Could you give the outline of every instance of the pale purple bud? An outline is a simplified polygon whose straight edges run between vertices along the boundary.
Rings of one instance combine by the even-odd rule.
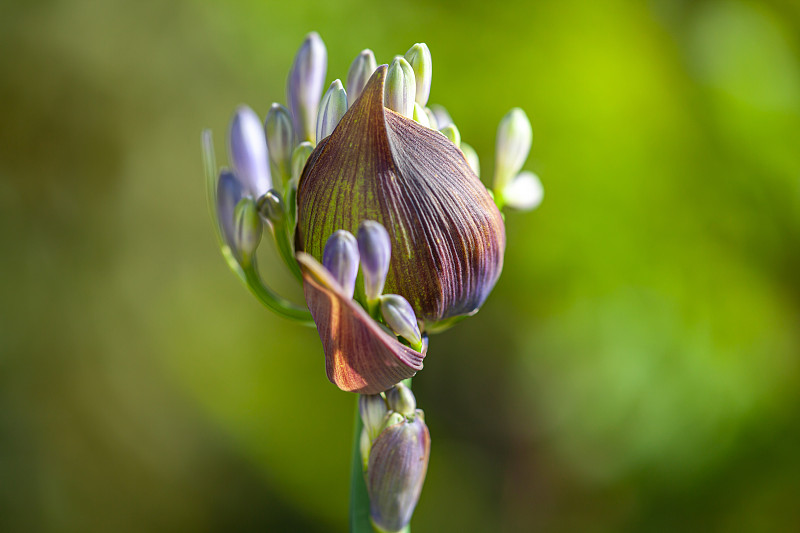
[[[383,530],[394,532],[401,531],[410,521],[421,492],[427,469],[430,451],[430,435],[427,427],[421,417],[416,417],[412,420],[404,420],[385,429],[372,444],[368,462],[366,481],[370,502],[370,513],[373,523]]]
[[[301,142],[294,150],[292,156],[292,171],[291,175],[293,180],[299,180],[300,177],[307,161],[314,148],[312,144],[308,142]]]
[[[415,101],[424,107],[427,103],[430,93],[432,73],[432,61],[430,51],[428,47],[425,43],[417,43],[410,48],[404,56],[414,71],[416,86]]]
[[[429,127],[430,128],[438,131],[439,127],[438,120],[435,114],[429,107],[425,107],[424,110],[426,115],[428,119]]]
[[[358,403],[360,416],[370,441],[373,441],[383,429],[384,424],[384,420],[388,412],[386,402],[380,394],[372,395],[361,394],[359,397]]]
[[[413,117],[416,87],[413,69],[402,56],[396,56],[388,68],[385,81],[384,106],[409,118]]]
[[[501,193],[512,179],[519,173],[528,156],[531,147],[532,137],[532,131],[530,122],[524,111],[519,108],[513,108],[501,120],[497,133],[496,148],[496,157],[494,179],[494,190]]]
[[[318,105],[323,91],[327,67],[327,52],[323,41],[315,31],[307,35],[296,55],[287,82],[287,96],[288,106],[292,116],[296,138],[298,142],[308,141],[316,143],[315,134]]]
[[[249,106],[241,105],[235,112],[230,125],[228,140],[229,151],[231,163],[236,175],[249,194],[257,198],[272,187],[269,166],[268,152],[264,130],[261,121],[256,113]]]
[[[329,237],[324,248],[322,264],[333,276],[337,280],[343,291],[349,298],[353,297],[359,264],[359,253],[356,239],[352,234],[344,230],[338,230]]]
[[[419,351],[422,346],[422,339],[419,327],[414,310],[407,300],[402,296],[394,294],[382,295],[380,301],[382,315],[387,325],[398,335],[406,339],[412,347]]]
[[[329,87],[322,99],[317,119],[316,134],[317,142],[329,136],[333,131],[347,110],[347,96],[340,80],[336,79]]]
[[[413,417],[416,411],[416,399],[411,389],[402,383],[399,383],[392,388],[386,391],[386,400],[390,409],[407,417]]]
[[[364,220],[359,225],[357,237],[364,281],[365,295],[368,302],[376,300],[382,294],[391,259],[391,240],[384,226],[375,221]]]
[[[435,118],[436,125],[437,125],[439,130],[440,129],[448,125],[454,123],[450,115],[446,109],[441,105],[437,104],[433,104],[428,107],[433,114]]]
[[[346,80],[346,88],[347,92],[348,106],[352,106],[361,94],[369,79],[377,68],[375,56],[371,50],[365,49],[356,57],[349,68]]]
[[[476,176],[480,177],[480,165],[478,155],[472,146],[464,142],[461,141],[460,148],[467,162],[470,166],[476,175]]]
[[[242,185],[231,170],[224,169],[220,172],[220,176],[217,184],[216,203],[217,216],[220,227],[225,243],[232,249],[234,249],[234,238],[235,232],[234,217],[234,213],[236,206],[243,197],[245,193]]]
[[[266,137],[270,159],[283,180],[288,180],[291,176],[291,161],[294,144],[294,134],[291,116],[288,110],[282,105],[277,103],[273,103],[267,115],[265,123]]]
[[[234,211],[234,253],[241,262],[243,267],[250,264],[261,239],[263,226],[257,210],[255,202],[252,197],[246,196],[239,201]]]

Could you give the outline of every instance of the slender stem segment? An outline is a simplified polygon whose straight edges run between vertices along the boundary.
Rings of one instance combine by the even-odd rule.
[[[293,245],[291,245],[288,227],[285,221],[273,224],[273,234],[277,248],[282,259],[296,279],[302,282],[302,273],[294,255]]]
[[[351,460],[350,501],[350,533],[374,533],[370,518],[370,504],[364,477],[363,466],[360,449],[360,440],[363,427],[363,423],[360,416],[358,404],[358,394],[356,397],[355,415],[353,441]]]
[[[305,325],[314,326],[313,318],[308,310],[293,303],[280,296],[264,284],[253,263],[243,267],[244,280],[247,286],[254,295],[267,307],[274,312],[286,318],[301,322]]]

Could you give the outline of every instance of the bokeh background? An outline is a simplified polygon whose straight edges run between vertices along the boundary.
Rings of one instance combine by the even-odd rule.
[[[593,1],[303,1],[25,0],[0,3],[0,397],[0,532],[345,532],[353,398],[326,381],[317,332],[283,321],[260,306],[228,271],[215,245],[205,200],[200,150],[200,129],[212,127],[221,159],[229,115],[243,101],[264,116],[271,102],[283,102],[286,73],[305,32],[319,30],[329,49],[328,81],[344,77],[354,55],[369,46],[384,63],[419,40],[429,43],[434,63],[432,101],[445,105],[482,159],[484,179],[491,174],[496,124],[509,107],[523,106],[533,123],[534,147],[526,168],[539,174],[547,192],[539,211],[507,215],[508,244],[504,276],[478,316],[433,339],[424,370],[414,382],[432,432],[433,448],[428,478],[412,525],[415,532],[783,532],[800,530],[800,8],[791,0]],[[273,283],[297,299],[300,294],[265,245],[265,270]]]

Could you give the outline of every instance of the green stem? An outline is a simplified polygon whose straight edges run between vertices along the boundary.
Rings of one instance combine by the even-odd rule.
[[[273,233],[277,248],[282,259],[296,279],[302,282],[302,273],[294,255],[294,251],[289,239],[289,234],[286,222],[273,224]]]
[[[301,322],[305,325],[312,326],[314,325],[313,319],[308,309],[299,306],[280,296],[264,284],[253,263],[251,263],[242,268],[245,283],[252,293],[267,307],[274,312],[286,318]]]
[[[358,395],[356,395],[356,403],[352,453],[351,458],[350,503],[349,515],[350,519],[350,533],[373,533],[373,528],[370,519],[370,503],[365,482],[360,450],[360,440],[363,426],[358,407]]]

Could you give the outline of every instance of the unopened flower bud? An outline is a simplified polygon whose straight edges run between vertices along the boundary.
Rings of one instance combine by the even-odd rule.
[[[393,411],[389,411],[384,418],[379,434],[384,430],[389,427],[402,423],[406,419],[403,415],[397,412]]]
[[[368,302],[373,302],[379,298],[383,290],[391,259],[391,242],[387,231],[380,223],[366,219],[360,223],[357,235],[358,245],[364,281],[365,296]]]
[[[242,105],[236,110],[230,124],[228,142],[231,163],[238,178],[250,195],[254,197],[259,197],[272,187],[269,167],[268,152],[264,130],[261,121],[256,113],[246,105]]]
[[[370,441],[373,441],[383,429],[388,410],[386,402],[380,394],[371,395],[367,394],[363,394],[359,396],[358,404],[360,416]]]
[[[349,68],[346,81],[346,85],[348,104],[349,107],[356,101],[361,94],[367,82],[377,68],[375,56],[371,50],[365,49],[356,57]]]
[[[414,417],[416,410],[416,399],[411,389],[402,383],[399,383],[386,392],[386,400],[391,410],[399,413],[407,417]]]
[[[425,110],[425,108],[418,103],[416,101],[414,104],[413,116],[413,120],[426,127],[431,128],[429,117]]]
[[[317,119],[316,136],[318,142],[331,134],[347,110],[347,96],[340,80],[336,79],[329,87],[322,99]]]
[[[450,115],[446,109],[441,105],[437,104],[433,104],[427,107],[434,116],[438,130],[448,125],[454,123]]]
[[[384,106],[409,118],[413,118],[413,107],[415,100],[416,84],[413,70],[406,60],[401,56],[397,56],[392,62],[389,67],[386,75],[384,99]]]
[[[527,171],[523,171],[512,180],[503,190],[502,194],[506,205],[518,210],[526,211],[534,209],[541,203],[544,193],[543,187],[540,180],[534,173]]]
[[[436,115],[434,113],[430,108],[426,107],[425,106],[424,110],[427,117],[428,118],[429,128],[433,129],[438,131],[439,127]]]
[[[494,187],[495,193],[502,192],[508,184],[520,171],[528,156],[531,147],[532,135],[531,125],[524,111],[519,108],[514,108],[503,117],[498,128],[496,144],[496,158],[494,178]]]
[[[235,254],[240,260],[244,267],[250,264],[262,236],[262,223],[259,217],[254,200],[249,196],[241,199],[236,206],[234,213],[234,224],[235,228],[234,235],[234,250]]]
[[[291,175],[293,180],[298,180],[307,161],[314,148],[312,144],[308,142],[301,142],[294,150],[292,155],[291,170]]]
[[[352,298],[354,292],[359,263],[359,254],[356,238],[346,230],[338,230],[329,237],[324,248],[322,264],[338,282],[346,296]]]
[[[445,126],[439,130],[444,135],[454,144],[458,147],[460,147],[461,141],[461,137],[459,129],[452,123]]]
[[[237,205],[243,197],[245,193],[241,184],[231,170],[222,169],[217,185],[216,202],[217,216],[225,243],[233,250],[235,248],[234,239],[235,232],[234,213]]]
[[[400,423],[387,427],[372,444],[367,468],[366,481],[370,502],[370,513],[373,523],[384,532],[399,532],[409,523],[421,493],[427,469],[430,451],[430,435],[427,427],[422,419],[416,417],[412,420],[404,420]]]
[[[267,115],[265,122],[266,138],[270,160],[284,181],[291,177],[291,160],[294,144],[294,133],[291,116],[288,110],[282,105],[277,103],[273,103]]]
[[[467,162],[478,177],[480,177],[480,165],[478,155],[472,146],[464,142],[461,141],[460,148]]]
[[[382,315],[388,326],[398,335],[406,339],[413,348],[419,351],[422,346],[422,339],[419,327],[414,310],[407,300],[402,296],[394,294],[382,295],[380,301]]]
[[[287,83],[287,96],[288,106],[292,116],[296,138],[298,142],[308,141],[316,143],[315,135],[317,112],[324,85],[327,68],[327,52],[323,41],[315,31],[308,34],[298,51],[291,69]]]
[[[285,207],[284,202],[280,194],[273,189],[269,191],[258,200],[256,204],[259,214],[265,219],[275,224],[283,222],[285,215]]]
[[[432,73],[432,61],[430,51],[428,47],[425,43],[417,43],[409,49],[405,55],[406,59],[414,71],[416,86],[415,101],[424,107],[427,103],[430,92]]]

